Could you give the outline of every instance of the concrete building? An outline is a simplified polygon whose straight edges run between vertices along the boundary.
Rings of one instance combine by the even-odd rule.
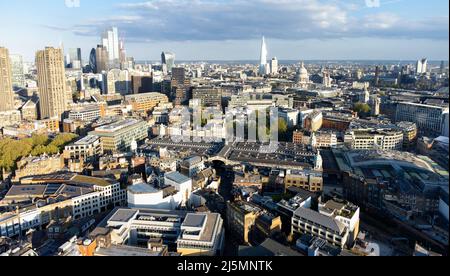
[[[125,102],[126,102],[132,106],[133,111],[143,112],[147,112],[155,110],[154,109],[154,108],[161,104],[165,104],[169,102],[169,100],[167,96],[163,94],[154,92],[150,92],[152,93],[148,93],[129,95],[125,96]]]
[[[93,131],[89,133],[89,135],[98,136],[102,140],[103,146],[104,151],[109,152],[114,152],[121,151],[125,150],[129,148],[133,142],[140,142],[148,137],[148,126],[146,122],[135,119],[126,119],[105,126],[101,126],[97,128]]]
[[[229,201],[227,204],[227,220],[228,228],[231,232],[230,234],[234,235],[238,240],[240,242],[246,244],[250,244],[250,237],[252,229],[256,221],[256,219],[262,211],[262,209],[252,204],[240,201],[238,202],[230,203]]]
[[[307,130],[313,132],[315,132],[321,129],[323,125],[323,116],[322,112],[318,111],[314,111],[306,117],[303,121],[303,127]]]
[[[323,176],[321,172],[311,171],[296,171],[288,170],[285,177],[284,182],[286,191],[290,187],[295,187],[303,189],[308,191],[315,192],[321,192],[323,189]]]
[[[395,125],[398,127],[402,130],[404,135],[403,142],[403,149],[408,150],[409,150],[416,147],[418,135],[418,131],[417,127],[415,123],[407,122],[400,122]]]
[[[397,104],[396,118],[396,122],[400,122],[404,121],[416,123],[419,133],[426,135],[432,135],[439,136],[442,132],[445,119],[445,114],[448,114],[449,109],[447,106],[446,108],[442,107],[429,105],[412,103],[403,102]]]
[[[15,172],[15,180],[18,181],[23,178],[31,176],[44,175],[54,173],[60,171],[64,166],[64,161],[62,156],[58,155],[52,156],[43,155],[39,157],[31,157],[33,156],[23,158],[17,162],[17,169]]]
[[[15,237],[31,229],[38,229],[43,226],[49,224],[52,220],[65,218],[84,219],[106,211],[109,207],[122,206],[126,201],[126,192],[120,188],[120,183],[113,181],[103,179],[72,174],[54,174],[52,175],[33,177],[29,179],[24,179],[20,185],[13,186],[13,188],[0,204],[3,206],[12,206],[11,203],[23,199],[25,203],[30,201],[30,198],[37,198],[36,204],[29,205],[25,205],[26,208],[20,208],[16,209],[12,212],[0,214],[0,236]]]
[[[128,207],[133,208],[145,208],[163,210],[175,210],[182,206],[183,200],[182,193],[177,191],[174,187],[169,185],[162,187],[158,187],[154,186],[144,183],[138,183],[128,187],[127,193]]]
[[[12,78],[12,83],[14,87],[23,88],[26,86],[25,81],[23,58],[21,55],[10,55],[11,62]]]
[[[400,150],[403,148],[404,138],[404,134],[402,130],[397,129],[393,128],[394,129],[356,129],[348,131],[345,136],[345,142],[351,149],[355,149],[392,150]]]
[[[123,96],[124,96],[131,93],[131,79],[127,70],[113,69],[107,73],[105,77],[106,81],[107,94],[110,95],[119,94]]]
[[[322,205],[319,206],[319,212],[303,207],[298,208],[294,213],[292,221],[292,233],[300,236],[305,234],[320,238],[332,245],[342,248],[352,244],[359,231],[359,207],[348,203],[339,203],[334,201],[330,201]]]
[[[140,208],[142,209],[119,208],[113,211],[109,216],[105,218],[93,232],[91,232],[90,237],[95,238],[99,243],[97,250],[114,246],[128,245],[133,248],[146,246],[145,247],[152,249],[154,244],[159,244],[159,247],[164,246],[168,246],[168,251],[178,253],[184,256],[212,256],[221,255],[224,244],[224,235],[223,222],[219,214],[209,213],[198,213],[194,214],[183,211],[155,210]],[[105,240],[108,242],[100,242]]]
[[[206,107],[220,107],[222,104],[222,91],[220,88],[208,87],[197,87],[193,89],[192,95],[192,99],[196,99],[200,100],[201,106]]]
[[[164,184],[167,186],[173,186],[180,194],[181,192],[182,200],[181,205],[186,206],[189,202],[192,192],[192,179],[187,177],[183,175],[178,172],[169,172],[171,173],[166,173],[164,177]]]
[[[96,120],[101,117],[102,117],[102,112],[100,106],[95,104],[91,104],[89,105],[83,105],[77,106],[69,111],[68,118],[68,119],[76,121],[91,122],[95,121]]]
[[[84,160],[85,161],[92,157],[96,158],[103,154],[103,146],[100,137],[96,136],[89,135],[84,137],[73,143],[66,146],[63,153],[64,159]]]
[[[14,98],[12,78],[12,71],[11,62],[8,49],[0,47],[0,98],[2,99],[0,102],[0,112],[9,111],[14,110]]]
[[[193,177],[206,168],[204,162],[204,160],[199,156],[194,156],[184,160],[180,165],[180,169],[181,173],[182,173],[189,177]]]
[[[63,55],[62,50],[48,47],[43,50],[36,52],[36,61],[38,81],[39,91],[40,114],[42,119],[56,118],[60,120],[62,119],[62,114],[67,110],[68,106],[72,101],[72,97],[69,94],[66,85],[66,80]]]
[[[148,93],[154,91],[153,88],[153,78],[150,76],[138,76],[134,75],[131,77],[132,89],[133,94]]]

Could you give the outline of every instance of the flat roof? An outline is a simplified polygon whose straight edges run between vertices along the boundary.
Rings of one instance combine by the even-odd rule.
[[[180,183],[184,183],[191,180],[191,179],[184,175],[178,172],[172,172],[170,173],[165,174],[165,175],[166,178],[180,184]]]
[[[127,222],[133,218],[139,211],[138,210],[128,209],[118,209],[109,220],[109,221],[116,222]]]

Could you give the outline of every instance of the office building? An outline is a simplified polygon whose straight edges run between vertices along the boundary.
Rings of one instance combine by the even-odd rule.
[[[21,55],[10,55],[11,62],[12,76],[12,83],[14,87],[23,88],[26,86],[25,81],[24,68],[23,59]]]
[[[60,120],[62,115],[67,109],[68,105],[72,102],[72,97],[69,98],[68,90],[66,84],[66,80],[63,54],[61,49],[48,47],[43,50],[36,52],[36,62],[38,81],[40,102],[40,114],[42,119],[56,118]]]
[[[96,56],[95,61],[95,69],[94,73],[101,73],[104,71],[108,71],[109,69],[109,59],[108,61],[109,56],[108,51],[106,47],[101,45],[98,45],[95,52]],[[91,60],[93,63],[93,56],[91,56]]]
[[[330,201],[325,204],[319,206],[319,212],[303,207],[298,208],[294,213],[292,221],[292,233],[302,236],[303,235],[309,235],[320,238],[332,245],[342,248],[349,245],[353,242],[359,231],[359,219],[360,208],[354,205],[349,203]]]
[[[394,127],[393,128],[379,129],[356,129],[348,131],[345,136],[345,143],[352,149],[360,149],[387,150],[401,150],[403,147],[404,138],[404,134],[402,130]]]
[[[82,63],[82,58],[81,49],[79,48],[70,48],[69,51],[70,62],[69,67],[73,69],[81,69]]]
[[[153,78],[150,76],[134,76],[134,75],[131,77],[132,89],[133,94],[136,94],[153,92]]]
[[[144,183],[137,183],[128,187],[127,191],[127,195],[128,207],[135,208],[144,208],[162,210],[175,210],[181,207],[183,202],[182,193],[177,191],[174,186],[167,185],[165,186],[156,186]]]
[[[404,135],[403,140],[403,149],[406,150],[410,150],[414,148],[415,148],[417,141],[418,135],[418,131],[417,127],[415,123],[407,122],[400,122],[396,124],[397,127],[401,129]]]
[[[65,146],[63,154],[64,159],[84,160],[85,161],[92,157],[97,158],[103,154],[103,146],[101,141],[99,137],[90,135],[88,135],[75,142]]]
[[[201,106],[206,107],[220,107],[222,104],[222,91],[220,88],[206,87],[197,87],[193,89],[192,95],[192,99],[196,100],[200,100]]]
[[[2,99],[0,102],[0,112],[6,111],[10,111],[14,109],[14,97],[12,79],[12,70],[10,58],[8,49],[0,47],[0,98]]]
[[[164,183],[166,186],[170,186],[175,187],[176,190],[180,193],[181,193],[182,199],[182,203],[181,201],[182,206],[186,206],[189,202],[192,192],[192,179],[178,172],[169,172],[171,173],[166,173],[164,176]]]
[[[125,102],[131,105],[133,111],[142,112],[146,112],[153,111],[155,107],[159,106],[160,104],[164,104],[169,102],[169,100],[167,96],[163,94],[155,92],[150,92],[152,93],[137,94],[129,95],[125,96]]]
[[[214,256],[222,254],[224,243],[224,235],[223,222],[219,214],[211,213],[191,213],[183,211],[157,210],[141,208],[137,209],[125,208],[117,208],[99,224],[100,225],[89,234],[92,239],[97,241],[97,252],[104,251],[105,248],[128,246],[128,250],[145,247],[151,251],[160,251],[160,247],[166,247],[169,252],[177,253],[183,256]]]
[[[89,66],[92,72],[96,74],[98,73],[97,66],[97,57],[96,48],[92,48],[92,49],[89,56]]]
[[[264,36],[262,39],[261,49],[260,60],[259,75],[262,76],[263,76],[269,73],[270,70],[269,65],[267,61],[268,52],[266,43],[265,38]]]
[[[192,156],[182,161],[180,165],[180,172],[189,177],[193,177],[195,176],[206,168],[204,162],[204,160],[199,156]]]
[[[425,57],[424,59],[418,60],[416,66],[416,74],[418,75],[427,73],[428,60]]]
[[[68,115],[68,119],[76,121],[88,122],[92,122],[96,120],[102,116],[102,112],[100,106],[101,105],[92,104],[88,104],[90,105],[81,105],[74,108],[69,111]]]
[[[445,120],[445,114],[448,113],[449,107],[444,108],[444,107],[421,104],[413,103],[402,102],[397,104],[396,118],[396,122],[400,122],[404,121],[416,123],[419,133],[423,135],[433,135],[437,136],[441,135],[443,128],[443,123]]]
[[[76,220],[85,219],[94,215],[102,213],[115,206],[123,206],[126,201],[126,191],[121,188],[119,182],[98,178],[71,174],[62,173],[42,176],[37,176],[27,179],[22,180],[22,184],[13,186],[5,197],[0,203],[1,206],[9,206],[13,207],[13,212],[0,214],[0,236],[13,237],[19,236],[21,232],[25,232],[32,229],[36,230],[48,224],[53,220],[66,219],[71,217]],[[29,206],[30,199],[40,203]],[[23,204],[26,208],[22,208]]]
[[[314,192],[321,192],[323,189],[323,175],[321,172],[304,170],[305,171],[300,171],[288,170],[284,179],[285,191],[291,187],[295,187],[300,188],[307,191]]]
[[[275,57],[271,60],[270,67],[270,74],[274,76],[278,75],[278,73],[279,67],[278,69],[279,64],[277,58]]]
[[[44,175],[53,173],[57,172],[63,168],[64,164],[63,159],[61,155],[51,156],[43,155],[38,157],[25,157],[21,159],[21,160],[17,162],[17,169],[15,172],[15,180],[18,181],[24,177],[33,176]]]
[[[115,26],[105,31],[102,37],[102,44],[104,48],[105,46],[108,52],[108,60],[111,62],[118,61],[120,58],[120,54],[119,39],[118,30]]]
[[[175,62],[175,54],[170,52],[163,52],[161,56],[161,60],[163,67],[165,73],[172,72],[172,68],[174,68]]]
[[[140,142],[148,137],[148,126],[146,122],[134,119],[125,119],[118,122],[96,128],[95,130],[89,133],[89,135],[99,136],[103,144],[103,148],[105,152],[118,152],[129,149],[133,142]]]
[[[106,80],[107,94],[110,95],[119,94],[123,96],[131,93],[131,81],[128,70],[113,69],[108,72],[106,76]]]

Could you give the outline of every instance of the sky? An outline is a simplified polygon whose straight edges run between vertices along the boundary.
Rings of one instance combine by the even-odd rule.
[[[81,48],[86,58],[91,49],[100,43],[101,34],[107,27],[118,26],[120,35],[124,40],[128,55],[140,60],[159,60],[162,50],[175,52],[178,60],[258,60],[262,35],[266,37],[270,57],[276,57],[281,60],[415,60],[426,57],[432,60],[449,60],[449,1],[443,0],[161,0],[0,0],[0,46],[8,47],[11,53],[23,55],[26,61],[33,61],[36,50],[49,46],[59,46],[62,41],[65,48]]]

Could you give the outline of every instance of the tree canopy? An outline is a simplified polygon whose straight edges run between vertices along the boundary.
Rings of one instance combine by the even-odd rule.
[[[54,139],[50,139],[47,135],[34,135],[30,138],[18,140],[8,138],[0,140],[0,168],[2,168],[9,172],[15,169],[17,161],[23,157],[28,155],[37,156],[44,154],[49,154],[49,155],[61,153],[66,145],[76,139],[77,135],[66,133],[58,134]]]

